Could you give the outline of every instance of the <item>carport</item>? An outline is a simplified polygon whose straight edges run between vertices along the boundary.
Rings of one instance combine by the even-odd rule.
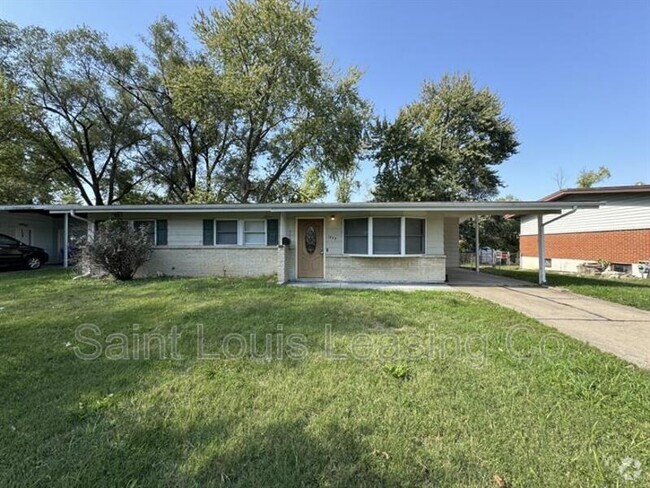
[[[52,205],[0,205],[0,233],[18,240],[26,244],[42,248],[49,254],[49,264],[58,264],[68,267],[69,263],[69,248],[75,236],[86,235],[86,227],[69,218],[68,212],[62,213],[55,213],[62,206]]]
[[[568,202],[562,205],[550,205],[557,202],[464,202],[462,203],[449,203],[463,208],[458,210],[448,212],[445,216],[457,218],[459,222],[471,219],[475,221],[475,257],[474,272],[480,275],[480,255],[481,239],[479,222],[482,217],[496,215],[512,218],[518,218],[524,216],[536,216],[538,227],[539,269],[538,282],[541,286],[546,284],[545,253],[545,227],[550,223],[569,215],[582,208],[596,208],[600,207],[600,202]],[[466,281],[468,276],[454,272],[454,266],[448,270],[450,281],[455,277],[463,276]],[[498,282],[492,276],[479,280],[484,286]],[[475,209],[474,213],[468,212]],[[446,249],[446,255],[450,251]]]

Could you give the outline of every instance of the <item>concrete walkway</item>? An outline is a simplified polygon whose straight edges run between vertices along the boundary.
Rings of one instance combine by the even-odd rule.
[[[380,290],[401,291],[405,292],[422,291],[454,291],[451,287],[446,284],[430,284],[408,283],[383,283],[359,282],[337,281],[322,281],[311,281],[289,282],[288,285],[293,287],[330,289],[334,288],[339,289],[359,289]]]
[[[586,342],[606,352],[612,353],[623,359],[646,369],[650,369],[650,312],[573,293],[563,289],[540,287],[534,284],[514,279],[460,269],[449,271],[449,284],[456,289],[518,311],[575,338]]]

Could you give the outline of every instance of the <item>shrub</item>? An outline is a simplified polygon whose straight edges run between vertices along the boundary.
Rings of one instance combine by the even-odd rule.
[[[136,229],[126,221],[116,220],[103,221],[96,231],[94,238],[88,240],[82,247],[84,261],[91,267],[99,267],[120,281],[127,281],[132,279],[139,268],[150,259],[152,246],[151,237],[144,228]]]

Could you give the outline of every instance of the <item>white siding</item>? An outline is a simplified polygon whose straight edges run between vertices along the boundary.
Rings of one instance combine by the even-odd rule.
[[[650,195],[640,195],[615,195],[589,196],[563,199],[563,201],[601,201],[606,202],[597,209],[581,209],[546,226],[545,231],[548,234],[587,232],[644,229],[650,228]],[[521,235],[537,235],[537,216],[527,216],[522,218],[521,225]],[[558,215],[548,215],[544,217],[545,222],[552,219]]]
[[[446,259],[446,267],[448,268],[459,267],[460,265],[459,218],[444,218],[444,248]]]
[[[126,214],[121,217],[130,220],[151,220],[162,219],[167,220],[168,230],[168,243],[166,247],[203,247],[203,220],[207,219],[242,220],[252,220],[279,219],[279,214],[257,213],[210,214]],[[113,216],[109,214],[97,214],[92,217],[93,220],[106,220]]]

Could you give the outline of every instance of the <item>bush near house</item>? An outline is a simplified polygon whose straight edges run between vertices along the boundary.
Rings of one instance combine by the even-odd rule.
[[[82,259],[85,265],[98,268],[108,273],[118,280],[123,281],[131,280],[142,265],[150,259],[152,248],[152,240],[145,227],[136,228],[125,221],[117,220],[109,220],[101,223],[93,237],[89,238],[82,246]]]

